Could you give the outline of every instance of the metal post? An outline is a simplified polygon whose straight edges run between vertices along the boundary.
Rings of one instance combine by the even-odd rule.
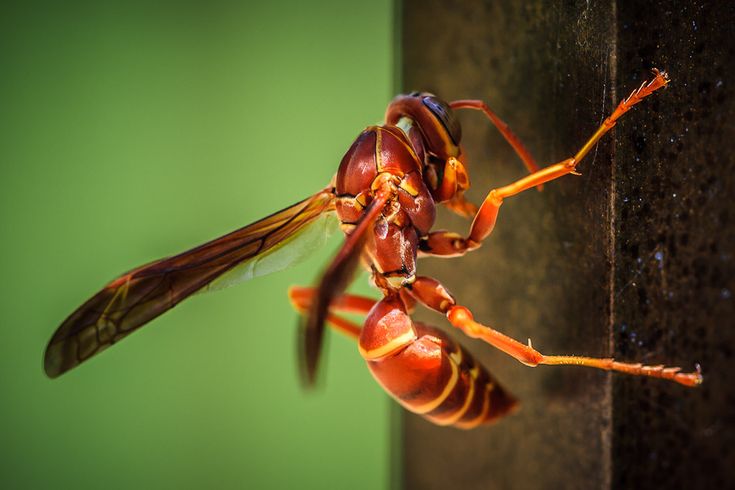
[[[473,308],[476,318],[522,340],[529,338],[544,353],[606,356],[691,367],[701,361],[707,378],[704,386],[694,391],[658,380],[646,380],[569,367],[528,368],[489,347],[456,334],[522,401],[521,411],[493,426],[467,432],[434,426],[413,415],[404,416],[402,449],[403,485],[407,488],[566,488],[671,488],[699,484],[699,488],[734,485],[735,478],[725,461],[734,461],[733,393],[724,374],[735,344],[733,293],[735,289],[733,215],[733,101],[733,44],[724,33],[735,17],[732,7],[704,8],[693,4],[678,10],[663,1],[623,7],[614,0],[602,3],[472,2],[404,0],[401,10],[403,90],[431,90],[446,99],[482,98],[513,128],[543,165],[571,156],[626,93],[638,85],[653,65],[672,72],[673,86],[639,105],[580,165],[581,177],[568,177],[505,202],[494,233],[482,249],[459,259],[422,261],[421,272],[441,279],[462,303]],[[478,203],[489,189],[523,176],[524,169],[509,147],[480,114],[466,113],[461,116],[473,187],[470,197]],[[470,223],[444,214],[440,219],[442,227],[464,231]],[[447,326],[442,318],[427,312],[421,320]]]

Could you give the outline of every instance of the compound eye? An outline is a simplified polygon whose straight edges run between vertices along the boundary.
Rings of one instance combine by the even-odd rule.
[[[461,138],[461,126],[455,117],[453,112],[447,103],[434,96],[425,96],[422,101],[423,103],[441,123],[455,145],[459,145]]]

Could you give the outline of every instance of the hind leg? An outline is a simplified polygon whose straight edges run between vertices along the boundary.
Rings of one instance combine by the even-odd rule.
[[[458,328],[470,337],[482,340],[528,366],[533,367],[543,364],[548,365],[574,365],[624,373],[666,379],[691,387],[701,384],[703,379],[698,365],[694,373],[682,373],[680,368],[661,365],[650,366],[639,363],[626,363],[617,361],[611,358],[597,358],[569,355],[545,355],[534,349],[530,342],[526,345],[488,326],[475,322],[472,313],[466,307],[458,305],[455,300],[442,284],[434,279],[426,277],[417,277],[410,290],[413,296],[420,302],[430,308],[445,314],[452,325]]]
[[[376,300],[366,297],[348,294],[344,294],[339,296],[331,303],[327,317],[327,323],[335,329],[351,338],[356,339],[359,337],[361,330],[360,326],[335,313],[336,312],[363,314],[367,314],[375,304]],[[288,291],[289,299],[294,307],[300,314],[307,314],[313,300],[316,295],[316,288],[312,287],[307,287],[291,286]]]

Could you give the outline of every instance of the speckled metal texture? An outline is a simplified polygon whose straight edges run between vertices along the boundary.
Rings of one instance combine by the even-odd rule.
[[[543,165],[572,155],[620,99],[640,83],[653,65],[671,72],[673,85],[637,106],[579,167],[582,177],[569,177],[505,201],[494,233],[482,248],[460,259],[427,259],[419,262],[419,273],[438,277],[479,319],[549,354],[614,355],[621,359],[678,365],[690,369],[700,361],[707,379],[696,391],[662,381],[628,377],[572,367],[527,368],[491,348],[453,333],[522,401],[521,411],[491,427],[466,432],[434,426],[415,416],[404,414],[402,460],[404,488],[520,489],[734,488],[735,392],[726,370],[731,365],[735,341],[733,208],[735,124],[732,90],[735,79],[733,42],[727,31],[735,22],[734,7],[691,4],[674,9],[663,2],[621,5],[616,2],[470,2],[405,0],[402,7],[403,89],[433,91],[445,99],[482,98],[509,123]],[[487,191],[525,174],[514,153],[481,115],[469,112],[460,114],[473,185],[470,197],[479,202]],[[470,223],[446,214],[439,221],[444,227],[465,232]],[[422,312],[420,320],[451,329],[440,316]]]

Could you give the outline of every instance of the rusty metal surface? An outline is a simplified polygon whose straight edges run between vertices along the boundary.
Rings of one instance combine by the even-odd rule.
[[[728,462],[733,459],[733,390],[722,375],[733,352],[733,226],[733,157],[726,150],[734,145],[732,89],[735,77],[727,61],[735,58],[723,26],[733,24],[732,8],[725,13],[693,7],[671,13],[647,3],[645,12],[607,3],[560,2],[421,2],[405,0],[402,7],[403,89],[432,91],[447,99],[482,98],[505,119],[543,165],[572,155],[626,91],[632,90],[653,65],[668,68],[677,83],[634,109],[580,166],[582,177],[570,177],[505,201],[494,233],[482,249],[458,260],[422,260],[419,271],[441,279],[462,303],[474,310],[476,318],[524,341],[528,337],[544,353],[604,356],[613,353],[621,359],[680,364],[688,368],[700,360],[708,377],[703,389],[691,391],[672,384],[568,367],[527,368],[499,352],[455,333],[522,401],[521,411],[491,427],[467,432],[434,426],[413,415],[404,415],[402,458],[404,488],[581,488],[679,488],[685,481],[724,488],[735,484]],[[470,197],[478,203],[488,190],[523,176],[522,165],[496,132],[479,114],[463,113],[462,120],[473,186]],[[441,225],[459,231],[468,230],[468,222],[444,214]],[[443,318],[427,313],[420,318],[446,328]]]

